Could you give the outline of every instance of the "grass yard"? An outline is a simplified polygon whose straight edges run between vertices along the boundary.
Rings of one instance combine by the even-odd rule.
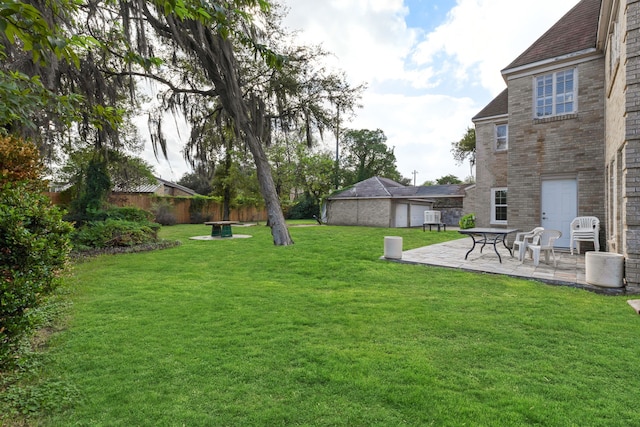
[[[252,234],[253,238],[222,241],[193,241],[187,237],[209,234],[210,226],[185,225],[163,228],[163,237],[184,242],[178,247],[155,252],[99,257],[77,265],[71,281],[73,306],[70,310],[67,329],[53,338],[41,376],[76,389],[74,406],[42,415],[38,425],[67,426],[451,426],[469,425],[622,426],[639,425],[640,318],[626,303],[626,297],[609,297],[578,290],[511,278],[382,261],[384,235],[402,235],[406,249],[459,237],[455,230],[444,233],[352,227],[292,227],[293,247],[274,247],[268,227],[234,227],[234,234]]]

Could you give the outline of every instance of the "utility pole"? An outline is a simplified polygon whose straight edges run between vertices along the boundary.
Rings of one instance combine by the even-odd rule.
[[[339,189],[339,130],[340,120],[339,116],[340,112],[340,105],[338,102],[336,105],[337,112],[336,125],[336,150],[334,180],[335,189]]]
[[[414,184],[414,188],[416,185],[416,176],[418,173],[419,172],[415,170],[412,172],[414,179],[413,178]]]

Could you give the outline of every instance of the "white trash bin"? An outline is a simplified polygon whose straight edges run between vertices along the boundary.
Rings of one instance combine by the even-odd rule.
[[[394,236],[384,236],[384,257],[388,259],[402,259],[402,237]]]
[[[616,288],[625,286],[623,280],[624,274],[624,256],[620,254],[608,252],[590,252],[585,253],[585,270],[586,282],[590,284],[603,287]]]

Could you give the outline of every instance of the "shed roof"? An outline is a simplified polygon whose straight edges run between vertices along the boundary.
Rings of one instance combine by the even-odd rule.
[[[467,184],[459,184],[424,186],[405,186],[399,183],[389,179],[380,177],[373,177],[357,183],[351,187],[329,197],[329,199],[372,198],[419,198],[423,199],[449,197],[463,197]]]
[[[597,35],[601,0],[582,0],[568,12],[554,25],[502,71],[505,73],[511,69],[546,60],[597,47]]]

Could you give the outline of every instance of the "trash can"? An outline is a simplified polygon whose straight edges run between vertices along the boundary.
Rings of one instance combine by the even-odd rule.
[[[396,236],[384,236],[384,257],[390,259],[402,259],[402,237]]]
[[[608,252],[590,252],[585,253],[585,269],[586,283],[602,287],[617,288],[625,286],[623,280],[624,274],[624,256],[620,254]]]

